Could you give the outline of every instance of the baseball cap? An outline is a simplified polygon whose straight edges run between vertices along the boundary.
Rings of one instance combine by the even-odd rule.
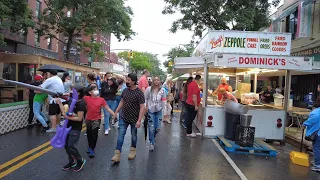
[[[40,81],[44,78],[40,75],[38,74],[34,76],[34,80],[36,81]]]

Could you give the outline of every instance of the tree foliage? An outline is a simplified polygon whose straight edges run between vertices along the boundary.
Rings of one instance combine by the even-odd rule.
[[[133,57],[128,57],[129,52],[128,51],[124,51],[119,53],[118,54],[119,57],[124,59],[129,62],[130,69],[134,72],[142,71],[142,70],[146,69],[150,71],[151,75],[156,76],[154,75],[159,76],[162,78],[164,78],[164,73],[160,67],[160,62],[156,55],[146,52],[141,52],[133,51],[133,53],[132,51]]]
[[[175,32],[180,29],[185,29],[189,30],[194,31],[194,36],[202,37],[202,32],[209,29],[224,30],[230,29],[235,30],[257,31],[269,25],[269,11],[270,5],[267,0],[164,0],[167,4],[162,12],[164,14],[173,14],[177,11],[182,13],[183,17],[174,21],[170,30],[171,32]]]
[[[66,59],[70,59],[70,50],[72,46],[81,44],[81,42],[76,41],[76,37],[83,35],[89,36],[98,33],[109,34],[113,33],[117,37],[119,41],[123,39],[128,39],[134,34],[131,28],[131,19],[130,17],[133,13],[130,7],[124,7],[124,0],[50,0],[43,0],[47,7],[43,11],[40,16],[36,27],[39,33],[47,38],[54,38],[63,43],[66,47]],[[62,34],[62,36],[58,35]]]
[[[13,33],[15,33],[22,30],[22,31],[26,31],[28,27],[32,27],[34,26],[34,22],[32,18],[32,13],[30,9],[28,7],[27,1],[25,0],[1,0],[0,3],[0,29],[1,31],[6,29]],[[0,33],[0,44],[4,44],[4,38],[2,33]]]
[[[169,66],[169,62],[173,62],[175,57],[191,57],[192,54],[195,48],[192,43],[188,45],[184,45],[183,47],[177,47],[170,49],[168,53],[164,55],[165,57],[166,55],[167,59],[163,64],[167,69],[168,74],[169,73],[172,73],[172,66]]]
[[[102,44],[94,42],[92,40],[89,42],[82,42],[80,45],[81,49],[83,49],[85,55],[87,55],[90,59],[90,61],[96,61],[103,60],[105,53],[101,50],[102,46]],[[93,38],[94,37],[90,38],[93,39]]]

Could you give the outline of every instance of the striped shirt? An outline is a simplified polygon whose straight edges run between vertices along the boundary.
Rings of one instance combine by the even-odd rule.
[[[146,90],[145,95],[146,103],[148,107],[148,110],[152,113],[161,111],[165,106],[166,108],[166,94],[163,88],[162,88],[157,92],[153,90],[151,90],[151,87],[148,87]]]

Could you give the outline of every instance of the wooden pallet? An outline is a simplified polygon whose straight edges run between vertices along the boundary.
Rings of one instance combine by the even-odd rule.
[[[255,141],[253,147],[242,147],[238,145],[233,141],[226,139],[222,136],[218,136],[219,141],[221,146],[223,147],[225,151],[233,153],[245,154],[249,154],[265,156],[273,156],[273,157],[277,156],[277,150],[275,149],[271,146],[260,139],[255,139]]]

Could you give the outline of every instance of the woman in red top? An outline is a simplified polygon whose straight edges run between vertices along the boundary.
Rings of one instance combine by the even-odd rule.
[[[228,92],[232,92],[232,88],[231,86],[227,84],[227,82],[226,78],[221,78],[221,83],[217,89],[212,93],[213,95],[218,94],[218,100],[222,100],[222,95],[220,91],[219,93],[219,89],[223,88]]]
[[[87,109],[86,119],[87,135],[88,143],[89,147],[87,153],[88,153],[90,158],[94,158],[94,150],[96,146],[101,119],[101,108],[103,108],[113,116],[114,116],[114,112],[110,109],[106,102],[103,98],[99,97],[99,91],[96,86],[92,86],[88,88],[88,91],[91,96],[84,96],[84,98],[83,98],[86,103]]]

